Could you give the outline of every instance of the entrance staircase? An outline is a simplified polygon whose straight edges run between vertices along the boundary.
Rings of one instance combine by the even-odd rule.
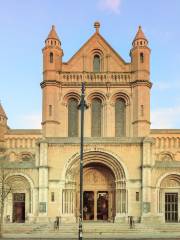
[[[108,236],[114,237],[118,237],[126,236],[126,238],[134,236],[140,238],[143,236],[151,237],[152,236],[167,236],[167,233],[170,237],[173,233],[176,237],[180,237],[180,223],[162,224],[155,225],[151,224],[152,225],[145,225],[141,223],[137,223],[134,229],[130,229],[128,224],[117,223],[99,222],[87,222],[83,224],[83,234],[85,238],[89,238],[93,239],[98,238],[108,238]],[[4,234],[9,236],[13,234],[19,234],[19,238],[21,234],[35,237],[36,236],[53,237],[69,236],[74,237],[78,237],[78,224],[60,224],[59,230],[54,230],[52,223],[9,223],[4,225]]]

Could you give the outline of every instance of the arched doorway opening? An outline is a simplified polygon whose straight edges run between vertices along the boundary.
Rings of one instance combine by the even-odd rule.
[[[113,218],[114,217],[115,209],[115,177],[111,169],[104,165],[99,163],[90,163],[86,165],[85,166],[83,170],[84,179],[83,183],[83,219],[86,220],[109,220]],[[77,199],[79,199],[79,177],[77,174],[76,178],[77,186],[76,194],[77,192]],[[77,201],[77,208],[79,211],[79,201]]]
[[[178,222],[180,217],[180,176],[175,174],[171,174],[163,178],[163,179],[160,184],[159,195],[159,212],[163,214],[165,222]]]
[[[100,220],[109,220],[113,221],[115,220],[119,221],[122,216],[124,218],[128,210],[126,182],[125,168],[122,165],[119,159],[110,154],[106,152],[98,151],[90,151],[84,153],[83,163],[83,194],[84,220],[89,220],[93,221]],[[75,155],[68,163],[65,172],[65,177],[66,181],[64,189],[62,191],[62,213],[65,219],[72,219],[73,215],[78,221],[79,213],[79,169],[79,156]]]
[[[6,218],[12,222],[21,223],[25,222],[29,213],[31,213],[32,206],[31,205],[31,199],[32,197],[30,184],[27,179],[23,176],[19,175],[13,175],[8,177],[6,181],[7,181],[8,185],[11,186],[11,191],[7,198],[7,200],[5,204],[5,218]]]

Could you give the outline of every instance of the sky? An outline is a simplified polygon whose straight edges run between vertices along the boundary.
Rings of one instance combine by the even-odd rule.
[[[126,62],[130,62],[129,52],[130,52],[132,41],[137,31],[139,25],[141,25],[145,34],[149,41],[149,45],[151,49],[151,80],[153,84],[151,91],[151,128],[180,128],[180,25],[180,0],[70,0],[0,0],[0,69],[0,99],[8,118],[8,125],[12,128],[41,128],[41,120],[42,96],[40,85],[42,78],[42,49],[46,38],[53,24],[55,25],[62,44],[64,54],[63,61],[67,61],[91,36],[94,32],[93,23],[98,20],[101,24],[100,33],[121,56]]]

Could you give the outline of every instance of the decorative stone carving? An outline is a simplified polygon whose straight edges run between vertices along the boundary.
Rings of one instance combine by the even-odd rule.
[[[163,156],[162,156],[161,160],[164,161],[172,161],[172,159],[170,155],[165,155]]]
[[[28,161],[32,160],[32,154],[28,152],[23,152],[19,154],[19,158],[23,161]]]
[[[161,188],[175,188],[175,187],[179,188],[180,184],[177,180],[168,178],[167,178],[164,180],[163,181],[161,184]]]
[[[175,160],[174,159],[173,154],[166,152],[168,153],[164,152],[162,153],[160,153],[159,156],[159,160],[162,161],[166,161],[167,162]]]
[[[94,186],[94,184],[99,185],[111,185],[111,184],[113,180],[111,175],[103,169],[102,171],[102,169],[98,169],[92,168],[93,169],[88,169],[86,173],[85,171],[84,180],[85,184],[89,185],[93,184]]]

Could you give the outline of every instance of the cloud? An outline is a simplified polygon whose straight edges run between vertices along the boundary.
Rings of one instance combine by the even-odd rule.
[[[151,112],[151,128],[180,128],[180,106],[176,106],[178,107],[166,108],[156,109],[152,111]]]
[[[103,11],[107,11],[113,13],[118,14],[120,13],[120,9],[122,2],[122,0],[99,0],[98,5],[99,9]]]

